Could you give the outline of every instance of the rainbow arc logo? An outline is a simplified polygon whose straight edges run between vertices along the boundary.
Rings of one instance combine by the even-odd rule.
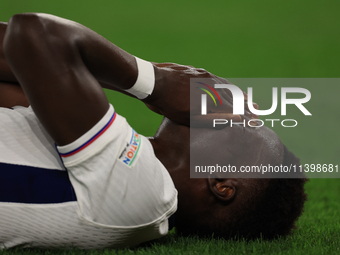
[[[211,97],[215,104],[216,107],[217,105],[216,101],[215,99],[211,92],[208,89],[209,89],[215,94],[219,101],[222,107],[222,102],[220,97],[215,89],[211,86],[205,83],[201,82],[197,82],[197,83],[202,85],[206,87],[207,89],[201,87],[195,87],[202,90],[205,92]]]

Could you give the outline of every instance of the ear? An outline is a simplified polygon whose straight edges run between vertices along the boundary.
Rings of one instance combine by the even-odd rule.
[[[237,180],[235,179],[228,179],[208,178],[207,181],[208,181],[208,185],[210,189],[216,198],[222,201],[230,201],[235,197],[236,193]]]

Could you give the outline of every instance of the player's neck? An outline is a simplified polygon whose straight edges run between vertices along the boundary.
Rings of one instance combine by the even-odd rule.
[[[187,168],[189,169],[190,151],[190,136],[189,127],[179,125],[173,122],[166,118],[164,118],[159,128],[154,137],[149,139],[154,149],[155,153],[157,157],[163,164],[171,174],[172,169],[178,169],[179,167],[184,169]]]

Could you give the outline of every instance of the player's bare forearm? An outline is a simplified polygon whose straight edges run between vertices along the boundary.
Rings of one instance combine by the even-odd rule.
[[[128,88],[130,83],[129,82],[125,83],[120,81],[119,77],[114,76],[117,72],[119,76],[120,74],[124,75],[124,71],[121,68],[122,63],[117,63],[120,61],[105,61],[110,64],[105,66],[105,68],[102,68],[105,63],[98,64],[97,59],[92,56],[93,52],[91,48],[92,46],[96,49],[98,46],[96,42],[89,40],[86,42],[85,37],[84,40],[79,40],[79,45],[82,50],[82,57],[86,59],[86,63],[94,74],[103,88],[114,90],[132,96],[129,94],[124,92],[124,88]],[[8,64],[3,51],[3,41],[6,31],[8,24],[7,22],[0,22],[0,82],[10,82],[6,84],[20,85],[17,80]],[[122,55],[122,52],[118,52],[117,49],[121,50],[109,42],[105,42],[105,38],[101,38],[101,44],[106,44],[107,47],[111,47],[110,51],[114,50],[117,55]],[[94,35],[94,33],[97,40],[99,36],[92,31],[92,35],[88,35],[90,37]],[[75,33],[81,33],[82,31],[75,29]],[[126,74],[127,77],[134,79],[134,77],[128,76],[131,74]],[[109,54],[108,57],[114,58],[113,56]],[[130,55],[130,60],[132,60],[131,55],[127,53],[127,55]],[[105,71],[111,68],[113,70]],[[91,30],[87,29],[87,33]],[[124,80],[122,77],[121,79],[123,82]],[[123,73],[119,73],[122,71]]]
[[[134,56],[124,51],[90,29],[78,23],[50,15],[42,14],[29,14],[25,15],[20,15],[18,19],[26,19],[26,22],[33,22],[31,16],[37,15],[41,23],[48,27],[49,33],[45,36],[52,36],[57,37],[73,47],[80,55],[83,62],[100,84],[104,84],[105,88],[116,90],[122,90],[129,89],[134,83],[137,77],[137,68]],[[20,33],[29,33],[29,31],[20,31]],[[37,39],[35,44],[39,45],[39,40]],[[61,52],[64,47],[60,47]]]
[[[29,14],[17,14],[10,19],[3,42],[4,53],[9,65],[13,71],[25,93],[37,117],[58,145],[65,145],[74,141],[93,127],[109,111],[109,104],[100,84],[105,84],[110,87],[122,90],[129,89],[134,83],[137,77],[137,66],[135,58],[117,47],[93,31],[75,22],[45,14]]]
[[[84,70],[84,65],[97,81],[106,88],[123,92],[133,86],[137,79],[138,71],[135,57],[121,49],[90,29],[78,23],[51,15],[41,14],[22,14],[13,16],[10,22],[12,29],[7,29],[11,43],[6,44],[8,54],[15,63],[12,67],[20,83],[25,80],[33,86],[38,77],[29,74],[29,66],[43,70],[47,67],[41,64],[49,62],[49,78],[62,76],[70,70],[64,70],[60,65],[58,69],[47,55],[31,56],[31,51],[35,53],[37,48],[41,48],[41,52],[53,53],[52,48],[60,53],[52,58],[63,56],[63,63],[75,70]],[[190,112],[199,115],[200,109],[199,105],[194,109],[190,109],[190,78],[219,78],[204,70],[191,67],[173,64],[154,64],[155,78],[155,84],[152,94],[143,100],[149,108],[180,124],[190,126]],[[231,99],[227,96],[222,108],[218,114],[220,118],[233,118],[230,105]],[[26,63],[22,61],[20,54],[24,54]],[[19,54],[20,49],[24,49]],[[35,60],[39,58],[39,63]],[[31,32],[35,33],[34,37]]]
[[[121,49],[90,29],[75,22],[59,18],[51,15],[39,14],[25,14],[16,17],[16,20],[21,19],[26,19],[25,22],[28,23],[33,22],[31,16],[36,15],[39,19],[49,31],[45,36],[50,36],[57,37],[67,44],[71,46],[72,50],[80,54],[82,61],[103,88],[115,90],[127,95],[135,97],[125,91],[133,86],[137,78],[138,72],[135,57]],[[163,114],[153,104],[156,102],[162,102],[162,98],[167,97],[173,98],[174,95],[166,93],[158,93],[163,88],[162,84],[164,80],[164,73],[156,66],[154,66],[156,79],[155,89],[153,95],[148,98],[147,102],[147,106],[154,111],[158,113]],[[3,72],[13,80],[16,79],[3,56],[4,64]],[[3,24],[3,35],[6,30],[7,24]],[[39,47],[40,41],[37,39],[34,43]],[[28,31],[20,31],[21,34],[28,33]],[[62,53],[64,47],[60,47]],[[13,46],[9,45],[9,50]],[[73,61],[70,57],[69,62]],[[163,100],[165,102],[170,100]]]

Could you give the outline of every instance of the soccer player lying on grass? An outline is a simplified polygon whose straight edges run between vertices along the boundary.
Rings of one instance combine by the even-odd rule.
[[[218,84],[228,82],[202,69],[174,64],[154,64],[138,59],[117,47],[86,27],[71,21],[44,14],[21,14],[13,16],[8,24],[1,24],[1,37],[4,47],[0,51],[1,106],[0,113],[0,247],[12,247],[20,245],[32,247],[78,247],[87,249],[96,248],[133,246],[166,235],[172,222],[179,233],[204,235],[229,238],[236,235],[252,238],[260,237],[271,238],[288,234],[301,214],[306,197],[303,186],[306,179],[259,179],[225,178],[190,179],[189,166],[190,146],[199,151],[214,146],[225,149],[218,152],[203,151],[207,156],[212,158],[221,165],[251,165],[257,162],[275,165],[299,164],[298,159],[283,146],[276,134],[266,128],[235,127],[218,130],[189,128],[190,112],[189,100],[190,78],[214,78]],[[151,109],[165,116],[155,136],[147,138],[135,132],[122,116],[118,115],[105,96],[102,87],[117,90],[140,99]],[[226,91],[220,90],[224,106],[209,115],[216,117],[238,120],[251,117],[248,111],[246,116],[232,116],[231,98]],[[190,143],[190,131],[194,140]]]

